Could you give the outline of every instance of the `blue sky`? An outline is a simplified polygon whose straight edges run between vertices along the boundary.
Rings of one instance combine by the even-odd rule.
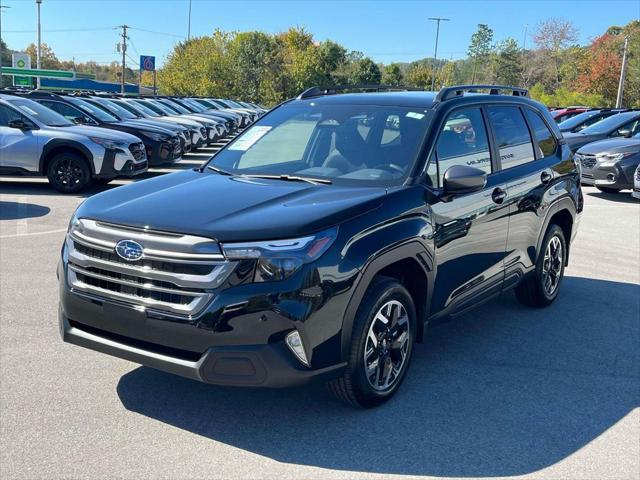
[[[353,50],[360,50],[378,62],[409,61],[433,55],[435,24],[426,18],[437,16],[451,18],[449,22],[442,22],[438,56],[453,59],[464,57],[469,40],[478,23],[487,23],[493,28],[495,40],[512,37],[523,43],[526,23],[530,34],[539,21],[552,17],[570,20],[579,28],[580,43],[586,43],[612,25],[622,25],[640,17],[640,0],[520,1],[237,1],[192,0],[191,36],[208,34],[217,28],[224,30],[260,30],[272,33],[284,30],[291,26],[302,26],[313,32],[318,40],[332,39]],[[136,60],[139,54],[157,55],[159,65],[171,50],[173,45],[187,34],[188,0],[42,0],[42,41],[50,44],[60,59],[93,60],[105,63],[120,59],[115,49],[119,31],[112,27],[125,23],[135,28],[130,33],[132,45],[128,53]],[[0,0],[1,4],[11,7],[2,11],[2,37],[11,49],[21,49],[35,40],[36,13],[35,0]],[[528,35],[527,44],[532,45],[532,39]],[[149,30],[164,34],[146,32],[138,29]]]

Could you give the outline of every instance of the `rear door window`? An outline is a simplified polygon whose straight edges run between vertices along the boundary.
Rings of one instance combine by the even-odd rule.
[[[521,111],[518,107],[510,106],[494,106],[488,108],[489,120],[492,126],[496,139],[500,157],[502,169],[506,169],[524,164],[535,160],[533,145],[529,130]]]
[[[525,110],[528,121],[529,121],[534,133],[539,155],[541,157],[545,157],[553,155],[556,151],[557,143],[555,137],[539,114],[528,109]]]

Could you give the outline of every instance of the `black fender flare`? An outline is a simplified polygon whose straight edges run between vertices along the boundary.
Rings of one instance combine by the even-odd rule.
[[[427,314],[433,289],[434,261],[432,257],[418,240],[411,240],[390,250],[378,255],[362,269],[351,297],[345,311],[341,333],[341,358],[344,362],[349,352],[354,321],[363,298],[372,281],[377,274],[386,267],[401,260],[412,259],[417,261],[424,273],[427,283],[427,296],[425,308]]]
[[[577,210],[573,200],[569,197],[563,197],[554,202],[550,207],[546,214],[542,228],[540,231],[536,245],[536,252],[535,261],[537,261],[541,252],[542,243],[550,224],[552,217],[560,211],[565,210],[572,216],[572,225],[575,225]],[[566,240],[567,254],[565,262],[568,264],[570,249],[571,238],[567,238]]]
[[[39,161],[39,171],[41,174],[46,175],[46,171],[44,171],[45,161],[53,149],[60,148],[65,148],[76,151],[86,159],[90,169],[92,176],[96,174],[93,159],[93,155],[87,147],[76,141],[65,139],[55,139],[55,138],[48,141],[43,147]]]

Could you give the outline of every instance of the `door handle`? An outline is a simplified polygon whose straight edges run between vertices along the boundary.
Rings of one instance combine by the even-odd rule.
[[[552,174],[547,171],[543,171],[541,174],[540,179],[542,184],[546,185],[550,182],[553,177]]]
[[[493,190],[491,197],[492,195],[492,200],[497,204],[502,204],[507,196],[507,192],[499,187],[498,187]]]

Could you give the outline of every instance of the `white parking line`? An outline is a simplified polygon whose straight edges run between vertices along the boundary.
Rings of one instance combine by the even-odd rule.
[[[0,235],[0,239],[4,239],[20,237],[35,236],[40,235],[44,235],[63,232],[65,232],[68,230],[65,228],[63,229],[59,229],[39,232],[21,233],[17,233],[13,235]]]

